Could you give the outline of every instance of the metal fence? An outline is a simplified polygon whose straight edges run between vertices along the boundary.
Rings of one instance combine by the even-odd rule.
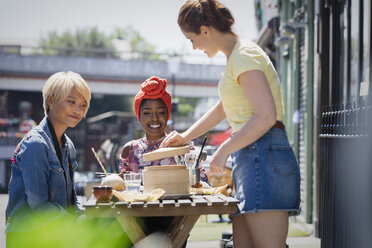
[[[368,106],[364,100],[359,103],[355,102],[343,104],[344,103],[339,104],[329,105],[323,106],[322,110],[321,121],[321,137],[335,137],[339,138],[354,137],[366,136],[369,132],[368,127],[368,114],[370,110],[370,106]]]
[[[372,193],[372,186],[371,179],[372,173],[371,153],[372,155],[369,119],[370,107],[364,102],[356,103],[338,104],[323,107],[321,125],[321,147],[322,185],[320,221],[320,234],[322,242],[322,247],[330,248],[332,247],[343,248],[356,247],[361,248],[368,247],[372,247]]]

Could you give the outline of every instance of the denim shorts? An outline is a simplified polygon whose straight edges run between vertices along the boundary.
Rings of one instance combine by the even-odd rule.
[[[233,215],[263,212],[264,211],[288,211],[290,215],[298,215],[300,212],[300,173],[297,161],[284,130],[276,128],[272,128],[257,141],[237,151],[232,154],[232,176],[235,189],[235,197],[241,202],[238,204],[239,212]]]

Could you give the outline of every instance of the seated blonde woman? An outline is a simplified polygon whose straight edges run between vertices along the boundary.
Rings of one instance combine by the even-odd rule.
[[[79,74],[72,72],[59,72],[52,75],[46,82],[43,88],[43,104],[45,115],[44,119],[24,137],[18,145],[12,158],[11,171],[11,179],[9,185],[9,199],[6,211],[7,248],[11,245],[13,239],[19,239],[20,232],[25,232],[30,230],[24,230],[22,223],[24,218],[38,212],[46,210],[52,215],[69,214],[79,213],[79,207],[73,182],[73,173],[77,166],[76,151],[73,143],[65,133],[66,129],[75,127],[83,118],[87,112],[91,97],[90,89],[85,81]]]

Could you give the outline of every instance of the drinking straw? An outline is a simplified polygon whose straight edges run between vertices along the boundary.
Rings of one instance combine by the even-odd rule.
[[[106,176],[108,175],[103,165],[98,156],[93,147],[91,147],[91,149],[94,154],[96,158],[99,163],[99,164],[101,167]]]
[[[196,168],[199,166],[202,155],[203,149],[206,143],[207,137],[208,136],[205,136],[201,149],[199,153],[195,167]]]

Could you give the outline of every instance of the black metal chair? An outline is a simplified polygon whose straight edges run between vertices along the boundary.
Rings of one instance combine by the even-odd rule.
[[[228,229],[224,231],[223,231],[221,236],[220,243],[220,248],[225,248],[227,243],[231,241],[232,241],[233,232],[232,229]]]
[[[220,241],[220,248],[233,248],[233,234],[232,229],[228,229],[224,231],[223,230],[222,235]],[[289,247],[286,243],[286,248],[290,248]]]
[[[225,248],[233,248],[234,246],[233,245],[233,241],[229,241],[225,246]]]

